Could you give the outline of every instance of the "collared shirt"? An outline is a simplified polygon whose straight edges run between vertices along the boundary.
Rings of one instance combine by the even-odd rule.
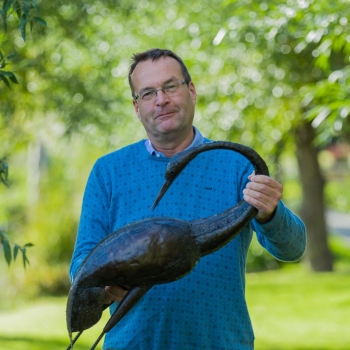
[[[192,142],[186,149],[186,150],[193,147],[198,146],[204,143],[204,138],[203,136],[197,128],[193,126],[193,129],[195,134],[194,138]],[[160,157],[167,158],[164,154],[156,150],[155,149],[149,139],[144,140],[144,144],[147,150],[150,154],[159,158]]]

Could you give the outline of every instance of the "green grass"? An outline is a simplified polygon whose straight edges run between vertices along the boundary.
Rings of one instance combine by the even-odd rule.
[[[321,273],[311,273],[302,268],[291,265],[291,267],[280,271],[273,271],[247,275],[247,300],[250,311],[256,338],[256,350],[350,350],[350,343],[349,321],[350,317],[350,300],[349,296],[350,284],[350,274],[345,272]]]
[[[317,274],[309,272],[303,267],[299,265],[291,265],[281,270],[247,274],[247,300],[256,336],[255,350],[350,350],[350,340],[349,323],[350,317],[350,272],[321,273]],[[46,298],[22,305],[14,309],[0,313],[0,350],[65,350],[69,342],[65,324],[65,306],[66,298]],[[105,312],[102,322],[85,332],[74,348],[78,350],[89,349],[101,331],[108,316]]]
[[[66,298],[45,298],[27,304],[27,306],[23,306],[14,310],[0,313],[0,350],[65,350],[69,344],[69,339],[65,321],[65,314]],[[100,322],[91,329],[85,331],[74,346],[74,350],[84,350],[89,349],[97,338],[107,320],[108,316],[106,312]],[[102,341],[95,349],[102,350]]]

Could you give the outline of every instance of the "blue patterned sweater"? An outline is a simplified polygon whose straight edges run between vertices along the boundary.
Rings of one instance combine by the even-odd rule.
[[[301,220],[287,209],[281,201],[272,220],[264,225],[259,224],[255,219],[235,238],[223,248],[202,258],[191,273],[176,282],[154,286],[122,320],[106,335],[103,349],[156,350],[232,349],[237,350],[254,349],[254,335],[245,300],[245,269],[247,252],[254,230],[260,243],[276,258],[286,261],[293,261],[300,258],[305,248],[305,228]],[[207,217],[218,213],[236,204],[242,197],[242,192],[254,167],[240,154],[226,150],[214,150],[200,154],[188,165],[176,180],[153,212],[149,210],[164,180],[165,169],[169,159],[150,156],[141,141],[100,158],[94,166],[88,180],[84,196],[80,223],[70,271],[72,280],[83,260],[96,245],[109,234],[129,223],[153,216],[165,216],[189,220]],[[111,313],[115,308],[115,303],[111,308]]]

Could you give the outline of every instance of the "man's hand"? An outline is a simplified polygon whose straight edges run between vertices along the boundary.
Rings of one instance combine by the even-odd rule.
[[[105,290],[104,304],[109,304],[113,302],[113,301],[120,302],[127,293],[129,288],[131,287],[127,286],[107,286],[106,285]]]
[[[249,182],[243,192],[244,196],[244,200],[250,204],[258,209],[258,213],[256,219],[261,223],[265,223],[269,221],[273,216],[275,210],[282,195],[283,188],[282,185],[272,178],[264,175],[255,175],[254,173],[247,178],[252,182]]]

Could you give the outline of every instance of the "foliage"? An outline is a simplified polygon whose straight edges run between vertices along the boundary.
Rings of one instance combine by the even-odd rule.
[[[3,0],[3,5],[1,10],[0,8],[0,14],[3,24],[3,28],[6,35],[8,28],[8,16],[15,14],[19,21],[18,27],[21,33],[23,40],[26,41],[26,32],[27,24],[29,23],[31,31],[35,22],[41,24],[39,25],[47,26],[46,21],[38,16],[39,10],[36,0]],[[8,88],[10,88],[9,78],[12,83],[18,84],[18,82],[14,74],[14,73],[8,71],[0,70],[0,79],[5,83]],[[6,58],[0,50],[0,69],[4,68],[8,63],[6,61],[16,56],[16,53],[11,54],[8,56]]]
[[[17,15],[19,22],[18,28],[20,29],[21,35],[24,41],[26,40],[26,29],[28,22],[32,31],[34,22],[40,23],[42,25],[47,26],[46,22],[40,17],[36,16],[39,11],[36,0],[3,0],[3,5],[1,10],[0,8],[0,13],[3,23],[4,32],[6,34],[8,27],[7,21],[10,14],[14,13]],[[8,265],[10,265],[12,258],[15,261],[20,250],[22,254],[24,269],[29,261],[26,254],[27,248],[33,246],[33,243],[28,243],[23,246],[19,246],[18,244],[14,244],[13,251],[13,256],[12,254],[11,247],[7,235],[0,229],[0,242],[3,246],[4,255]],[[0,81],[2,80],[9,89],[10,85],[9,79],[13,83],[18,84],[17,79],[13,72],[3,70],[8,63],[7,61],[15,57],[16,53],[11,54],[5,57],[0,49]],[[0,161],[0,182],[8,186],[8,166],[4,157]]]
[[[29,243],[28,243],[23,246],[19,246],[18,244],[14,244],[13,250],[13,254],[12,252],[10,243],[7,235],[1,229],[0,232],[0,244],[2,244],[4,253],[5,259],[8,265],[10,265],[13,258],[13,261],[15,261],[17,257],[19,250],[22,254],[24,268],[26,268],[26,264],[30,264],[26,254],[26,249],[33,246],[33,244]]]
[[[0,229],[0,243],[3,247],[4,256],[7,263],[9,265],[11,264],[12,260],[15,261],[19,252],[23,253],[22,254],[24,268],[26,268],[26,264],[29,263],[26,252],[27,248],[32,246],[34,244],[28,243],[23,246],[19,246],[18,244],[14,244],[12,252],[10,241],[8,237],[4,231]],[[6,186],[9,186],[8,179],[8,165],[5,158],[0,159],[0,183],[2,183]]]
[[[11,264],[12,260],[15,261],[19,252],[23,253],[22,254],[24,269],[29,262],[26,253],[27,248],[33,246],[31,243],[28,243],[23,246],[19,246],[18,244],[14,244],[12,252],[10,241],[8,237],[4,231],[0,229],[0,243],[3,247],[4,256],[7,263],[9,265]],[[5,158],[0,159],[0,182],[9,187],[8,178],[8,166]]]
[[[8,165],[5,158],[1,159],[0,160],[0,183],[2,183],[7,186],[8,186]]]
[[[10,88],[10,84],[8,80],[9,78],[12,83],[18,84],[18,82],[15,76],[12,72],[4,71],[3,69],[8,63],[7,61],[12,58],[15,57],[16,54],[12,54],[6,57],[5,57],[1,51],[0,52],[0,80],[1,80],[5,83],[8,88]]]

